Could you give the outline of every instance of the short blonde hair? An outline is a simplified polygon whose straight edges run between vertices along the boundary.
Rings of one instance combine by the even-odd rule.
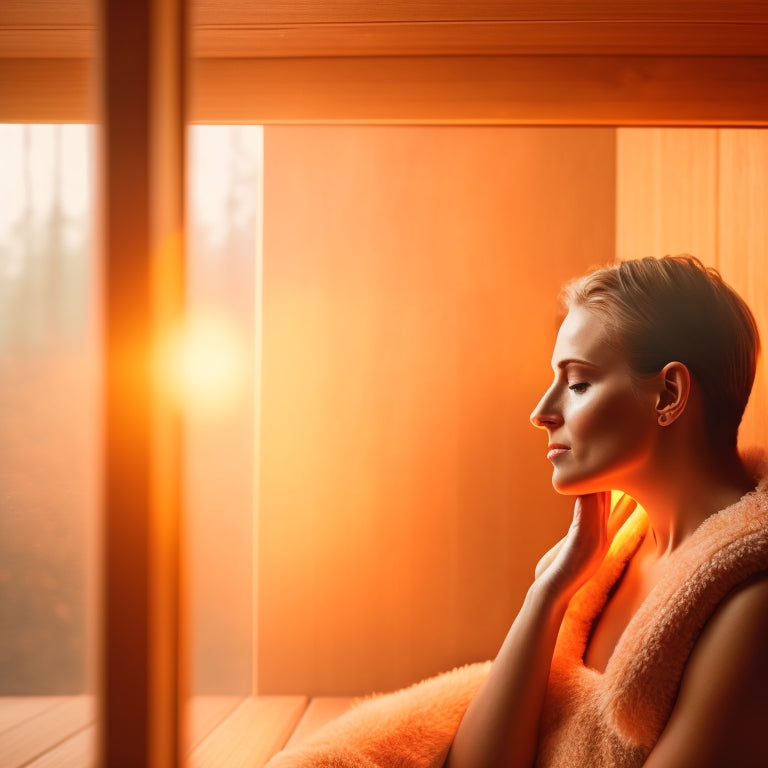
[[[620,262],[592,272],[565,285],[562,297],[565,307],[582,306],[597,313],[605,324],[611,338],[628,354],[630,365],[639,376],[654,375],[670,362],[677,361],[686,365],[703,393],[706,424],[712,439],[723,448],[735,448],[738,429],[753,385],[760,348],[759,333],[752,313],[742,298],[722,278],[717,270],[707,267],[689,254]]]

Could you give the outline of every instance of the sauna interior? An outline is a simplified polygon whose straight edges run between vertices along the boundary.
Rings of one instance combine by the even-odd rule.
[[[201,368],[229,369],[216,400],[206,389],[186,412],[179,455],[181,639],[183,753],[191,766],[261,765],[288,740],[295,742],[359,695],[393,690],[447,669],[494,656],[529,583],[536,561],[568,527],[571,503],[551,490],[543,437],[527,418],[551,377],[550,356],[558,319],[557,290],[564,281],[610,259],[688,252],[717,267],[747,300],[768,340],[768,119],[766,15],[749,3],[683,3],[673,13],[652,2],[640,20],[599,3],[520,4],[478,3],[477,18],[465,20],[452,2],[439,14],[429,3],[393,4],[381,20],[344,2],[320,4],[199,2],[190,68],[185,291],[189,316],[215,321]],[[95,23],[76,2],[49,9],[51,25],[25,15],[35,4],[9,3],[0,18],[0,149],[11,172],[0,181],[0,345],[0,764],[12,766],[120,765],[98,748],[106,650],[101,646],[106,562],[104,550],[103,441],[103,258],[98,249],[98,124],[92,59]],[[763,358],[740,436],[742,445],[765,444],[768,433],[768,363]],[[255,38],[264,48],[258,57],[246,53]],[[573,69],[575,93],[561,84]],[[82,175],[79,188],[62,175]],[[497,87],[514,75],[510,91]]]

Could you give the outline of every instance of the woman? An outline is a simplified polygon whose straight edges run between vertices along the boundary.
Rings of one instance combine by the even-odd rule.
[[[736,448],[736,434],[754,379],[759,343],[754,318],[742,300],[712,271],[690,256],[625,262],[593,273],[567,286],[563,297],[567,314],[559,330],[552,361],[555,378],[530,417],[535,426],[547,432],[553,486],[558,492],[576,496],[573,521],[566,538],[540,562],[534,582],[486,678],[463,717],[446,762],[447,768],[643,766],[649,768],[768,766],[768,490],[759,468],[745,465]],[[626,495],[611,514],[610,489],[621,489]]]
[[[267,768],[439,768],[766,768],[768,762],[768,477],[762,456],[747,460],[737,452],[737,432],[754,378],[760,341],[750,310],[716,273],[689,256],[626,262],[595,272],[565,287],[566,312],[551,359],[555,378],[530,418],[546,434],[555,490],[577,497],[568,536],[539,562],[535,580],[495,660],[455,669],[403,690],[363,701],[296,748],[274,757]],[[625,492],[612,510],[610,491]]]

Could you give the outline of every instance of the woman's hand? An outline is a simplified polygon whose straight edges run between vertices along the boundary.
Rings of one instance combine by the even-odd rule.
[[[561,622],[571,596],[594,572],[604,559],[614,534],[635,506],[634,501],[624,496],[611,515],[609,493],[599,493],[576,498],[573,520],[567,535],[540,563],[536,580],[529,590],[486,679],[464,715],[445,764],[446,768],[528,768],[535,762],[541,713],[550,672],[552,657]]]
[[[611,493],[607,491],[577,497],[574,506],[574,515],[567,535],[540,560],[536,570],[536,578],[548,581],[559,590],[573,593],[592,576],[604,559],[614,535],[635,507],[635,501],[624,495],[619,501],[611,515]]]

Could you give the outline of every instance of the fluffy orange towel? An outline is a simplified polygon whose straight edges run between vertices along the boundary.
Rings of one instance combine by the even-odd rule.
[[[444,762],[449,748],[464,712],[490,668],[490,661],[460,667],[396,692],[363,699],[344,714],[324,726],[305,742],[278,754],[269,761],[266,768],[439,768]]]

